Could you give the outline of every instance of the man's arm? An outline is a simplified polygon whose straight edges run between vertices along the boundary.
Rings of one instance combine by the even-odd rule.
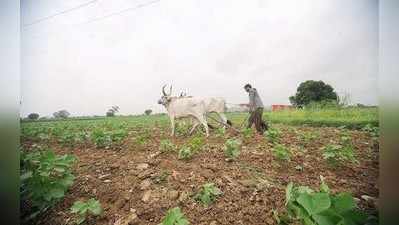
[[[251,112],[255,110],[255,90],[251,89],[249,92],[249,107]]]

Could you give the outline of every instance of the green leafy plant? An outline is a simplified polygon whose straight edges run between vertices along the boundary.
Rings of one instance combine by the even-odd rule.
[[[197,152],[201,150],[205,143],[205,141],[203,137],[195,137],[191,139],[189,143],[189,147],[191,148],[193,152]]]
[[[229,159],[234,159],[238,157],[240,153],[241,145],[241,141],[237,139],[229,139],[225,142],[224,147],[224,152],[225,156]]]
[[[278,143],[278,140],[279,142],[281,136],[281,132],[280,130],[276,128],[270,127],[265,133],[266,138],[272,143]]]
[[[89,215],[98,216],[102,214],[103,210],[99,201],[93,198],[91,198],[86,202],[78,201],[74,202],[73,206],[71,208],[71,213],[76,214],[77,214],[78,217],[76,221],[77,224],[80,224],[86,221],[86,220]]]
[[[182,213],[180,208],[178,207],[176,207],[169,210],[168,211],[165,217],[162,221],[160,225],[188,225],[189,223],[184,214]]]
[[[247,128],[243,129],[241,133],[242,133],[242,134],[245,139],[249,139],[249,138],[253,137],[254,132],[253,131],[251,128]]]
[[[160,174],[154,177],[153,178],[153,182],[157,184],[159,184],[165,182],[170,174],[168,171],[163,170],[163,171],[160,172]]]
[[[273,147],[272,152],[274,156],[275,157],[279,160],[290,161],[291,152],[285,146],[281,144],[278,144]]]
[[[300,139],[305,146],[307,144],[319,137],[319,134],[317,133],[307,132],[304,132],[300,133]]]
[[[199,201],[205,205],[207,206],[214,202],[218,196],[222,194],[222,193],[219,188],[216,187],[214,183],[207,183],[203,185],[201,189],[194,197],[195,200]]]
[[[45,150],[43,151],[36,151],[29,153],[21,152],[21,191],[20,195],[22,200],[31,202],[35,212],[30,216],[34,217],[34,215],[46,210],[59,200],[63,198],[68,188],[73,184],[74,178],[72,171],[72,166],[75,161],[75,157],[71,155],[56,155],[52,150]]]
[[[329,165],[334,166],[342,165],[346,163],[358,163],[354,154],[353,147],[350,145],[345,146],[341,145],[334,145],[328,144],[330,145],[325,146],[322,154],[324,159],[326,160]]]
[[[135,143],[141,146],[145,146],[148,142],[150,140],[151,136],[148,130],[145,130],[141,132],[135,137]]]
[[[112,140],[110,136],[102,129],[100,128],[96,128],[98,129],[94,129],[91,134],[91,138],[92,142],[96,145],[97,148],[110,147],[112,144]]]
[[[175,151],[176,147],[170,140],[166,139],[160,141],[160,145],[159,148],[160,152],[164,153],[169,152]]]
[[[216,137],[224,137],[226,133],[226,129],[222,127],[220,127],[215,130]]]
[[[179,151],[178,155],[178,159],[181,159],[186,160],[190,159],[193,155],[194,154],[190,147],[187,146],[183,146]]]
[[[348,193],[331,194],[329,188],[324,182],[323,178],[321,177],[320,191],[315,191],[306,186],[297,186],[292,183],[289,183],[286,189],[286,214],[284,214],[284,220],[278,220],[279,223],[289,220],[290,222],[298,221],[304,225],[327,225],[331,224],[348,225],[357,225],[364,224],[367,218],[365,214],[356,209],[356,204],[352,196]]]
[[[362,129],[362,131],[364,131],[369,132],[372,137],[379,137],[379,135],[380,131],[378,126],[374,126],[370,124],[365,125]]]

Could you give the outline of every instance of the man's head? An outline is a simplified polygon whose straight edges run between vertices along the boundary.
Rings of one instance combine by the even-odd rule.
[[[244,87],[245,91],[248,92],[249,92],[249,90],[253,87],[249,84],[246,84]]]

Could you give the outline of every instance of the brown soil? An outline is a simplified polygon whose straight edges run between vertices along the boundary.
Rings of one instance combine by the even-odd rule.
[[[334,128],[291,127],[279,124],[278,128],[282,130],[283,136],[280,142],[290,148],[293,154],[290,162],[280,162],[274,158],[271,152],[272,144],[264,139],[254,138],[244,141],[241,154],[236,161],[226,162],[223,150],[224,139],[212,135],[207,140],[203,150],[196,154],[188,161],[178,160],[175,152],[161,154],[158,149],[160,139],[169,138],[165,132],[155,129],[150,142],[143,146],[137,146],[130,137],[122,146],[121,150],[113,150],[95,149],[94,147],[64,148],[53,146],[58,154],[73,153],[79,159],[74,168],[75,182],[66,195],[65,199],[39,218],[36,224],[52,225],[73,223],[73,217],[68,210],[75,201],[95,197],[100,201],[105,211],[101,218],[89,218],[86,224],[159,224],[169,208],[179,206],[191,224],[238,224],[252,225],[277,224],[273,218],[272,209],[284,209],[285,187],[290,181],[317,189],[320,183],[319,175],[324,176],[332,192],[349,192],[359,199],[359,206],[365,210],[373,210],[377,206],[362,199],[362,194],[378,198],[378,147],[367,133],[358,131],[350,131],[359,164],[340,167],[335,169],[328,166],[321,156],[323,146],[329,143],[338,142],[341,130]],[[224,193],[208,208],[192,199],[192,195],[206,182],[214,182]],[[302,149],[298,146],[303,145],[293,128],[300,132],[309,131],[319,133],[320,137],[307,144]],[[184,137],[178,137],[171,140],[179,146],[189,139]],[[302,172],[294,167],[299,165],[303,167]],[[129,222],[129,215],[138,215]],[[147,199],[142,200],[145,194]]]

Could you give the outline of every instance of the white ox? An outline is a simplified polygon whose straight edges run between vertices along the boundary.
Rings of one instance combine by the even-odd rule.
[[[180,95],[180,97],[171,97],[172,87],[170,87],[169,95],[168,93],[167,95],[164,89],[166,85],[162,87],[162,96],[158,103],[164,105],[168,112],[169,117],[171,122],[171,135],[174,136],[175,126],[175,119],[184,118],[190,118],[194,119],[194,125],[190,131],[190,135],[200,123],[205,127],[206,136],[209,136],[208,124],[206,118],[206,114],[209,113],[214,112],[218,114],[224,124],[228,123],[231,124],[227,119],[224,113],[226,108],[225,105],[225,100],[222,98],[199,98],[191,96],[187,97]]]

